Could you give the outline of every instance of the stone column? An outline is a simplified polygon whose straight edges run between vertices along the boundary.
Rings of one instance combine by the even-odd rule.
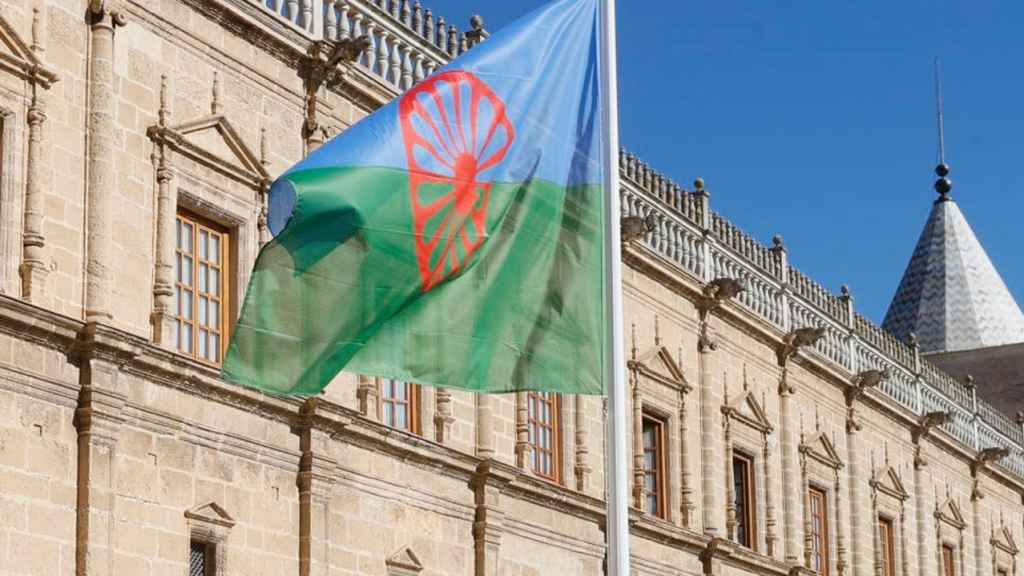
[[[836,469],[834,481],[835,522],[836,544],[836,568],[837,576],[844,576],[846,573],[847,563],[846,556],[847,552],[846,545],[846,535],[844,514],[846,509],[843,495],[842,476],[841,469]]]
[[[26,164],[26,188],[23,239],[23,256],[19,271],[22,282],[22,297],[29,302],[43,306],[47,306],[46,281],[49,267],[46,261],[45,241],[43,221],[45,204],[44,192],[52,183],[50,177],[51,169],[44,170],[44,165],[48,166],[44,157],[47,149],[45,123],[47,118],[45,92],[57,78],[53,73],[43,67],[39,67],[30,74],[32,98],[27,114],[28,128],[28,146]],[[38,60],[42,62],[44,55],[40,30],[41,22],[39,9],[34,7],[32,26],[32,51]]]
[[[693,496],[691,467],[688,443],[689,435],[688,426],[689,428],[686,398],[687,392],[686,388],[680,388],[679,395],[679,417],[681,485],[680,490],[680,510],[682,526],[689,528],[692,524]]]
[[[766,555],[776,559],[776,544],[777,537],[775,532],[777,523],[775,515],[774,494],[774,476],[771,469],[772,456],[770,440],[766,432],[764,436],[763,453],[763,472],[765,480],[764,484],[766,519],[765,523],[766,529],[765,539],[766,543]]]
[[[477,421],[476,423],[477,439],[476,454],[478,458],[486,459],[493,458],[495,452],[494,443],[493,401],[491,395],[487,394],[476,394]]]
[[[115,464],[119,432],[123,421],[122,413],[126,399],[127,385],[120,377],[119,361],[115,354],[98,352],[96,324],[88,324],[82,331],[70,355],[72,362],[78,366],[80,389],[73,422],[78,434],[77,451],[77,484],[75,576],[113,576],[113,536],[115,529],[115,520],[113,507],[117,468]]]
[[[528,392],[522,391],[518,391],[515,397],[515,423],[516,441],[515,448],[516,464],[519,469],[523,471],[528,471],[531,469],[532,457],[532,447],[529,442],[528,401]]]
[[[802,514],[802,500],[800,492],[801,484],[797,461],[797,449],[793,424],[793,413],[792,406],[795,390],[788,381],[788,368],[784,365],[781,370],[779,389],[780,434],[783,494],[783,514],[785,561],[792,564],[799,564],[803,563]]]
[[[721,392],[715,388],[713,377],[713,343],[708,340],[700,343],[698,359],[699,365],[701,451],[701,464],[703,507],[703,528],[706,535],[718,537],[723,536],[725,509],[723,499],[724,490],[722,485],[725,475],[722,465],[723,448],[721,444],[722,417],[721,408],[723,401]]]
[[[576,490],[583,493],[587,492],[589,476],[591,469],[589,465],[589,449],[587,443],[588,428],[587,423],[586,396],[578,394],[574,396],[575,444],[575,460],[574,469]]]
[[[335,480],[337,462],[330,457],[331,440],[329,434],[317,429],[314,422],[318,399],[312,398],[304,402],[300,410],[294,430],[299,437],[300,457],[297,485],[299,496],[299,576],[326,576],[329,571],[329,552],[330,538],[327,532],[329,525],[329,504]]]
[[[474,576],[498,576],[501,540],[505,513],[501,506],[501,494],[505,487],[515,478],[516,470],[492,459],[488,459],[479,464],[470,485],[474,492],[475,513],[473,527],[474,549]]]
[[[642,395],[639,381],[634,371],[632,375],[632,429],[633,483],[633,506],[638,509],[644,510],[644,497],[645,475],[643,457],[643,412]]]
[[[363,375],[357,375],[357,398],[359,411],[363,416],[376,421],[380,418],[378,409],[380,389],[378,380],[376,378]]]
[[[154,308],[151,319],[154,343],[169,349],[176,349],[177,344],[174,340],[175,320],[174,294],[175,290],[175,276],[174,272],[176,227],[177,199],[174,181],[176,176],[170,165],[170,150],[160,143],[158,166],[156,174],[157,186],[156,263],[154,290]]]
[[[122,13],[112,11],[106,0],[91,0],[89,5],[90,33],[90,51],[88,91],[88,155],[86,244],[87,248],[86,269],[85,319],[90,322],[112,320],[110,296],[112,289],[112,269],[114,265],[111,259],[114,194],[117,188],[114,145],[116,96],[113,63],[114,27],[126,24]]]
[[[44,125],[47,117],[43,92],[37,82],[32,84],[33,97],[27,116],[29,127],[27,161],[24,230],[23,237],[23,258],[19,271],[22,282],[22,297],[29,302],[40,305],[46,305],[45,283],[49,269],[46,261],[45,240],[43,224],[44,208],[44,186],[42,179]]]
[[[735,478],[733,464],[733,447],[731,435],[731,428],[732,422],[730,417],[726,416],[724,423],[724,442],[725,450],[722,456],[725,468],[726,506],[726,531],[728,540],[732,541],[736,541],[736,528],[737,524],[736,507]],[[754,542],[748,544],[754,549]]]

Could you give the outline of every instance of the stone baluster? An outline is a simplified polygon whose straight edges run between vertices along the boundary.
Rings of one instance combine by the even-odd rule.
[[[411,9],[409,5],[409,0],[402,0],[400,13],[401,21],[406,27],[411,27],[412,23],[411,18]]]
[[[372,21],[367,21],[365,28],[365,33],[370,40],[370,45],[364,53],[366,58],[365,66],[371,73],[376,70],[377,56],[377,46],[381,41],[376,34],[376,24]],[[357,27],[362,15],[357,16]],[[353,38],[359,38],[360,36],[354,33]]]
[[[415,52],[408,46],[402,45],[401,66],[402,73],[401,76],[401,89],[406,90],[412,87],[414,80],[414,66],[413,62],[415,57]]]
[[[298,0],[287,0],[287,14],[288,18],[293,24],[298,25],[299,23],[299,7]]]
[[[390,12],[391,16],[397,20],[401,20],[401,9],[399,0],[390,0]]]
[[[326,6],[326,13],[325,34],[327,40],[338,40],[338,35],[337,14],[335,8],[335,4],[336,0],[325,0]]]
[[[423,62],[424,62],[424,54],[418,51],[413,51],[414,67],[413,77],[414,83],[418,83],[425,78],[425,74]]]
[[[402,42],[396,37],[393,42],[391,48],[391,63],[390,65],[391,83],[400,88],[402,87],[403,69],[404,60],[403,56],[406,48]]]
[[[86,243],[87,247],[86,270],[86,302],[85,317],[88,322],[104,321],[112,319],[110,297],[112,290],[112,231],[114,214],[113,197],[117,187],[115,164],[115,124],[114,117],[116,106],[114,67],[114,29],[126,23],[123,13],[113,12],[103,1],[95,0],[90,4],[90,57],[88,129],[88,178]]]
[[[427,61],[425,73],[427,77],[431,76],[435,71],[437,67],[436,63],[432,61]]]
[[[459,35],[457,26],[451,25],[448,30],[447,43],[447,51],[450,56],[454,56],[458,55],[459,43]]]
[[[350,33],[351,22],[349,14],[351,10],[351,8],[348,3],[343,1],[340,8],[340,17],[338,25],[338,32],[337,39],[341,41],[349,39],[352,37]]]
[[[423,36],[429,44],[436,44],[435,40],[436,36],[435,31],[436,31],[433,14],[431,9],[426,9],[425,14],[425,20],[423,26]]]
[[[308,32],[314,32],[313,5],[313,0],[302,0],[301,10],[302,16],[302,20],[301,27]]]
[[[416,0],[413,8],[412,17],[410,24],[414,32],[419,36],[424,36],[423,23],[423,9],[420,0]]]
[[[462,34],[459,38],[459,47],[458,54],[464,53],[468,50],[470,46],[469,44],[469,40],[466,34]]]
[[[47,119],[45,93],[47,86],[37,74],[31,81],[32,100],[27,114],[28,126],[28,141],[23,243],[23,257],[19,272],[21,279],[21,291],[23,299],[38,305],[47,305],[46,280],[49,269],[46,259],[43,219],[45,210],[44,190],[49,187],[50,181],[43,182],[44,175],[45,125]],[[34,8],[32,26],[33,43],[31,49],[41,61],[44,50],[40,42],[40,14],[38,8]]]
[[[379,35],[379,39],[377,45],[377,67],[376,71],[383,80],[387,81],[389,70],[391,64],[390,55],[390,47],[388,41],[390,35],[388,31],[382,30]]]
[[[438,17],[435,38],[435,43],[442,51],[446,51],[447,26],[443,17]]]

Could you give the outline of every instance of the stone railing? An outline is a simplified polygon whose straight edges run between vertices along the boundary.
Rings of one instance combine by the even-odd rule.
[[[405,90],[431,74],[434,70],[486,38],[487,34],[479,17],[472,17],[470,30],[461,34],[456,25],[448,25],[443,17],[436,17],[430,9],[424,9],[419,0],[245,0],[284,21],[311,39],[335,41],[365,37],[370,41],[370,47],[360,56],[359,65],[399,91]]]
[[[952,415],[944,429],[952,438],[975,450],[998,446],[1010,448],[1010,456],[1002,461],[1000,466],[1024,478],[1024,427],[978,397],[972,387],[949,376],[921,357],[915,346],[898,340],[854,310],[852,297],[845,288],[841,294],[831,292],[787,263],[786,249],[778,237],[771,247],[765,246],[710,209],[710,195],[699,180],[690,192],[626,151],[620,153],[622,216],[640,216],[653,223],[654,229],[641,240],[646,247],[691,276],[705,282],[720,277],[738,278],[746,287],[736,302],[783,333],[805,326],[824,327],[826,336],[816,344],[816,355],[850,375],[869,369],[888,369],[890,376],[878,389],[908,414],[917,415],[940,410]]]

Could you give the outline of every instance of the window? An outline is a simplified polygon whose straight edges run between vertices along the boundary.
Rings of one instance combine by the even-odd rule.
[[[215,545],[205,542],[195,540],[191,540],[190,545],[189,572],[189,576],[213,576],[216,574],[215,567],[216,560],[215,549]]]
[[[665,422],[652,417],[644,416],[642,423],[642,434],[644,481],[644,500],[645,512],[660,518],[665,518],[665,491]]]
[[[227,338],[228,286],[228,275],[229,236],[225,229],[186,212],[180,212],[177,217],[176,234],[176,283],[175,298],[176,306],[175,339],[179,351],[211,364],[220,365]]]
[[[734,503],[736,518],[736,542],[743,546],[753,549],[756,538],[756,519],[754,507],[755,501],[753,472],[754,468],[752,459],[742,454],[734,453],[733,460]]]
[[[532,471],[539,476],[556,482],[560,481],[560,443],[560,396],[554,393],[546,392],[529,392],[527,397],[528,407],[528,420],[529,442],[532,447],[533,459]]]
[[[953,547],[947,544],[942,544],[942,561],[943,569],[942,576],[956,576],[955,563],[955,555]]]
[[[878,518],[879,539],[881,548],[880,553],[882,564],[882,572],[881,576],[895,576],[895,552],[893,524],[891,520],[884,518]]]
[[[825,492],[813,487],[809,489],[809,506],[811,521],[811,549],[812,569],[823,576],[829,576],[829,558],[827,497]]]
[[[418,385],[403,382],[391,379],[385,379],[382,384],[381,403],[381,414],[383,422],[389,426],[408,431],[415,434],[421,434],[419,413],[420,399],[420,390]]]

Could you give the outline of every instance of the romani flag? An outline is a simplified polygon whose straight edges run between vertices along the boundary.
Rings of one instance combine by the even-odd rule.
[[[228,380],[276,394],[310,395],[320,392],[341,370],[489,393],[533,389],[600,395],[605,391],[607,348],[603,158],[599,0],[559,0],[521,18],[312,153],[274,182],[270,195],[270,228],[276,237],[261,250],[223,366]]]

